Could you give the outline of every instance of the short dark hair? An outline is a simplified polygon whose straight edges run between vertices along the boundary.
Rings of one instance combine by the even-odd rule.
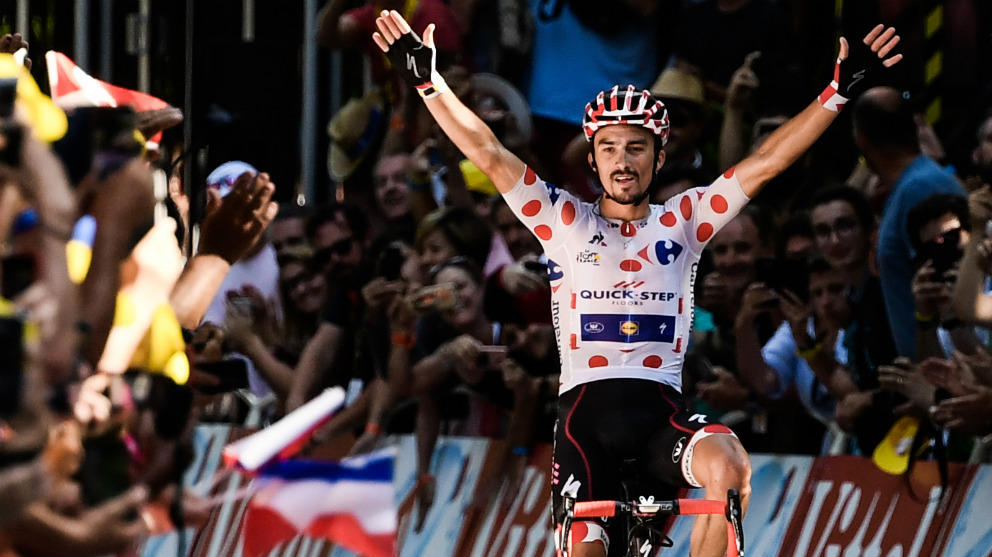
[[[828,186],[816,192],[809,202],[810,214],[816,207],[835,201],[844,201],[852,207],[859,222],[866,231],[872,230],[876,223],[875,214],[867,197],[862,191],[846,184]]]
[[[489,225],[472,210],[464,207],[442,207],[426,215],[418,225],[415,244],[418,251],[422,249],[424,240],[432,232],[438,229],[455,248],[459,255],[468,256],[479,268],[484,268],[491,248],[493,234]]]
[[[818,274],[832,271],[833,268],[827,259],[821,254],[817,253],[810,256],[806,261],[806,275]]]
[[[318,230],[326,224],[336,221],[339,215],[343,216],[356,239],[363,240],[369,232],[369,222],[363,211],[359,207],[345,203],[332,202],[328,204],[318,207],[308,219],[306,223],[305,231],[308,241],[312,244]]]
[[[941,193],[929,196],[909,210],[906,217],[906,233],[914,250],[919,251],[922,243],[919,237],[920,230],[927,224],[950,212],[960,221],[962,230],[970,230],[971,226],[967,199],[959,195]]]
[[[759,240],[763,245],[773,248],[777,248],[776,235],[777,230],[772,212],[768,209],[760,205],[749,204],[742,209],[740,214],[749,218],[757,229]]]
[[[919,147],[917,130],[912,109],[901,97],[892,97],[888,98],[870,95],[863,95],[854,102],[853,119],[855,132],[861,135],[873,145],[877,147],[894,147],[918,151]]]

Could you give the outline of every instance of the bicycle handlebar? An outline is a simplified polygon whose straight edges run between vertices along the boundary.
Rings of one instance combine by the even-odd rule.
[[[632,512],[650,514],[696,515],[705,514],[718,514],[722,515],[726,513],[727,503],[723,501],[700,499],[677,499],[671,500],[654,501],[650,503],[626,502],[609,500],[578,502],[574,503],[573,518],[613,517],[618,513]]]

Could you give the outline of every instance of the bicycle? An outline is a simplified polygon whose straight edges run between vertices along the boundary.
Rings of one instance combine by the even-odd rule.
[[[727,557],[744,557],[744,536],[742,520],[743,514],[738,490],[730,489],[726,502],[707,499],[675,499],[654,501],[653,497],[640,497],[638,501],[595,501],[577,502],[572,498],[564,498],[565,518],[562,525],[563,533],[561,540],[567,540],[572,521],[577,518],[617,517],[627,522],[628,540],[627,557],[653,557],[655,549],[673,546],[672,541],[659,529],[663,520],[674,515],[724,514],[728,522],[728,538]],[[568,557],[567,550],[563,541],[561,556]]]

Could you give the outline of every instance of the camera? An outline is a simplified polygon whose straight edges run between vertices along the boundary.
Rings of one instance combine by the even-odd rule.
[[[415,295],[413,303],[415,310],[421,313],[426,313],[430,311],[442,311],[450,309],[454,307],[456,302],[455,285],[451,283],[443,283],[421,288]]]
[[[809,277],[804,262],[790,259],[758,258],[755,262],[755,276],[757,282],[761,282],[776,292],[781,293],[787,290],[804,302],[808,301],[809,293]]]
[[[380,254],[376,264],[376,275],[390,281],[398,280],[400,278],[402,266],[405,261],[405,257],[401,247],[394,244],[389,244]]]

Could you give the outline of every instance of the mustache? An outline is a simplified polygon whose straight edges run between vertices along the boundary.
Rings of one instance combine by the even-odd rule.
[[[614,180],[617,176],[624,175],[632,175],[635,179],[639,179],[639,173],[633,169],[627,168],[623,168],[625,169],[618,170],[611,173],[610,178]]]

